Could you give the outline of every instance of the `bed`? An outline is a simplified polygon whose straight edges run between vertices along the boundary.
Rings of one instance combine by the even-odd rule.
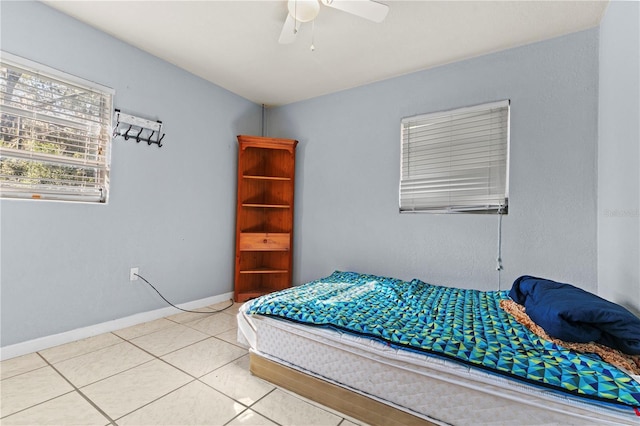
[[[329,276],[300,286],[264,296],[244,304],[238,313],[238,340],[250,348],[252,373],[355,418],[374,425],[481,424],[512,424],[529,425],[552,424],[640,424],[640,378],[592,354],[581,354],[536,335],[499,305],[511,299],[507,291],[482,291],[431,285],[418,280],[407,281],[371,275],[337,271]]]

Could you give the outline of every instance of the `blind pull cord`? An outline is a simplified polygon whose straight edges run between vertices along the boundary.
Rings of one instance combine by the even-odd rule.
[[[501,254],[502,232],[502,221],[504,210],[502,204],[498,210],[499,221],[498,226],[498,245],[497,249],[496,268],[498,272],[498,290],[501,290],[501,272],[503,269]]]

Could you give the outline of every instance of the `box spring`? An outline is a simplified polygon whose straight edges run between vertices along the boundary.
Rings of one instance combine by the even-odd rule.
[[[494,425],[503,424],[538,425],[638,424],[638,418],[627,412],[584,401],[543,388],[539,388],[473,369],[454,362],[411,351],[393,348],[377,341],[324,328],[310,327],[262,316],[247,316],[245,303],[238,315],[238,340],[248,346],[252,353],[252,373],[353,417],[375,425],[411,424]],[[342,393],[330,398],[337,392],[336,388],[319,389],[324,384],[339,387]],[[400,412],[409,415],[398,422]],[[381,407],[377,412],[373,406]]]

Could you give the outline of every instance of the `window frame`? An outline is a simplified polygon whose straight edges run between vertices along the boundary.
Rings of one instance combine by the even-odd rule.
[[[25,199],[82,202],[107,204],[110,190],[111,149],[113,137],[113,104],[116,90],[105,86],[4,51],[0,51],[0,63],[3,69],[16,68],[30,74],[29,82],[39,86],[26,86],[30,91],[24,95],[24,107],[14,101],[15,93],[9,98],[3,95],[0,99],[0,111],[3,117],[20,118],[26,125],[22,128],[0,129],[0,138],[11,137],[20,145],[25,141],[32,146],[23,149],[0,144],[0,159],[15,162],[21,166],[38,168],[45,165],[45,172],[31,177],[24,175],[0,174],[0,199]],[[62,87],[69,90],[80,90],[67,97],[74,99],[65,105],[64,96],[57,96],[53,89]],[[92,102],[86,101],[86,111],[81,112],[72,108],[82,103],[77,98],[90,92]],[[34,103],[42,100],[45,94],[51,94],[50,108],[33,107]],[[45,136],[40,140],[42,126],[55,129],[53,137]],[[44,151],[39,145],[48,145],[55,147],[53,153]],[[23,139],[22,129],[33,132]],[[54,177],[46,175],[56,169],[58,174]],[[91,108],[96,109],[93,117],[87,111]],[[68,175],[69,171],[75,171],[75,175]],[[55,101],[56,107],[51,106]]]
[[[463,213],[508,214],[510,151],[510,128],[511,102],[507,99],[487,103],[406,117],[401,120],[400,139],[401,147],[400,162],[399,213]],[[491,119],[492,110],[497,112],[501,121],[499,146],[491,137],[493,129],[486,131],[486,125],[474,125],[482,137],[470,143],[453,137],[448,142],[429,134],[411,139],[411,135],[405,133],[410,129],[429,126],[443,126],[438,132],[448,125],[449,134],[468,130],[465,126],[474,121],[477,114],[486,114]],[[482,168],[468,166],[457,170],[469,156],[479,156],[474,151],[481,152],[486,155],[489,150],[491,155],[490,165],[485,168],[488,175],[499,173],[496,177],[483,177],[488,183],[481,189],[490,193],[479,203],[470,199],[482,196],[479,189],[467,189],[482,182],[478,176],[469,179],[472,185],[454,185],[452,181],[467,181],[467,177],[461,178],[464,174],[477,175]],[[449,148],[449,162],[457,166],[444,167],[445,161],[436,160],[436,145],[438,150]],[[424,168],[438,165],[444,168],[439,172],[414,172],[405,170],[418,166]],[[438,203],[429,200],[436,198],[435,193],[445,195],[450,200]],[[491,187],[497,181],[500,191],[492,192]],[[422,143],[422,151],[415,151],[417,142]],[[416,160],[416,152],[420,152],[421,158],[435,158]],[[454,155],[450,153],[457,148],[461,154]],[[457,198],[463,201],[457,204],[450,201]],[[459,197],[465,192],[474,196]],[[415,153],[407,153],[412,147],[412,142]],[[448,180],[447,184],[434,182]],[[471,157],[474,161],[480,157]],[[430,144],[434,147],[425,147]]]

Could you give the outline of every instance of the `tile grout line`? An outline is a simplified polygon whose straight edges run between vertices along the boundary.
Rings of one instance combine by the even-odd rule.
[[[109,347],[117,345],[122,343],[127,340],[119,336],[112,332],[107,332],[86,338],[73,341],[59,346],[64,346],[70,344],[76,343],[84,340],[103,335],[108,334],[112,334],[116,337],[121,340],[121,341],[103,346],[87,352],[71,356],[67,358],[62,359],[56,362],[61,362],[73,359],[92,353],[102,350]],[[39,356],[49,364],[51,363],[46,359],[46,357],[40,353],[46,351],[49,349],[52,349],[58,346],[53,346],[55,347],[43,349],[39,351],[33,352]]]
[[[178,368],[170,364],[158,356],[139,346],[132,342],[131,340],[125,339],[125,341],[133,346],[138,349],[151,356],[153,359],[140,365],[152,362],[155,360],[158,360],[164,363],[193,378],[193,376]],[[198,379],[190,381],[167,393],[162,395],[135,409],[131,411],[120,416],[117,420],[119,420],[149,405],[185,386],[192,383]],[[199,342],[193,342],[190,346]],[[138,367],[139,366],[133,367],[131,369]],[[114,420],[114,424],[118,425],[117,424]],[[109,376],[114,377],[117,375]]]
[[[87,384],[84,386],[89,386],[104,380],[111,378],[140,366],[151,362],[156,359],[178,370],[194,379],[187,383],[188,384],[198,380],[198,378],[169,363],[161,358],[139,346],[127,339],[120,336],[116,335],[121,341],[112,345],[108,345],[104,347],[65,359],[58,361],[63,362],[93,353],[117,345],[124,343],[128,343],[154,358],[137,365]],[[11,415],[24,411],[75,391],[108,419],[111,424],[117,425],[116,421],[112,418],[98,406],[75,385],[60,371],[39,352],[35,352],[46,364],[34,370],[49,366],[68,383],[72,386],[73,390],[25,408]],[[121,418],[161,398],[186,385],[185,384],[158,398],[118,418]],[[215,336],[209,336],[204,339],[186,346],[185,347],[191,346]],[[115,334],[110,331],[109,334]],[[175,352],[173,351],[164,355]]]
[[[187,345],[170,351],[161,355],[156,355],[142,347],[132,341],[138,338],[150,335],[159,332],[166,330],[158,330],[153,332],[146,335],[138,336],[130,340],[125,340],[129,343],[137,348],[154,357],[161,360],[161,361],[166,362],[160,357],[172,354],[183,349],[193,346],[206,340],[215,337],[191,328],[187,327],[193,330],[198,331],[202,334],[206,335],[206,337],[188,344]],[[175,323],[178,325],[185,325],[180,323]]]
[[[107,418],[111,425],[117,426],[117,421],[127,416],[192,383],[198,382],[229,399],[245,407],[242,411],[225,423],[225,426],[230,424],[234,420],[249,410],[267,419],[277,425],[282,426],[282,425],[263,413],[254,410],[251,408],[278,389],[287,393],[289,392],[277,386],[249,405],[245,404],[201,381],[199,377],[196,377],[185,371],[171,364],[157,356],[132,343],[132,345],[153,357],[191,377],[192,380],[165,394],[121,416],[114,420],[81,391],[81,390],[66,378],[61,372],[45,359],[46,365],[39,368],[50,367],[67,382],[73,387],[73,390],[25,408],[9,415],[9,417],[60,397],[76,392],[92,406]],[[137,367],[148,363],[154,360],[150,360],[143,363],[99,380],[91,384],[113,377]],[[248,354],[243,355],[234,359],[203,375],[206,375],[235,362]],[[338,426],[348,419],[338,415],[340,422]],[[35,353],[42,358],[43,358],[39,353]],[[323,407],[315,407],[323,410]],[[314,403],[309,405],[315,406]],[[308,403],[308,401],[302,400]]]
[[[340,426],[341,423],[345,421],[352,421],[345,417],[345,413],[339,411],[326,406],[320,403],[314,401],[304,396],[298,394],[290,390],[280,386],[275,385],[277,389],[299,400],[320,410],[324,411],[337,417],[341,419],[337,426]]]
[[[44,404],[52,401],[58,398],[69,395],[76,392],[74,389],[64,393],[43,401],[37,403],[28,407],[19,410],[7,415],[0,418],[0,424],[1,424],[8,419],[18,414],[23,413]]]
[[[189,325],[187,325],[191,323],[200,320],[198,319],[195,320],[183,323],[180,324],[182,325],[193,330],[209,335],[209,334],[200,330]],[[229,331],[233,329],[233,327],[231,328],[223,331],[217,334],[220,334]],[[209,336],[214,337],[216,336],[211,336],[211,335]]]
[[[40,354],[38,354],[47,364],[49,366],[59,375],[84,399],[99,412],[113,425],[116,425],[115,421],[103,410],[96,404],[76,386],[68,379],[55,367]]]
[[[247,349],[233,344],[219,338],[215,335],[210,335],[205,339],[197,341],[183,347],[159,356],[156,355],[139,346],[130,340],[124,339],[130,344],[175,369],[195,379],[153,400],[118,418],[118,420],[137,411],[182,388],[194,382],[198,382],[204,385],[223,396],[245,407],[246,408],[224,424],[227,425],[248,410],[259,401],[263,399],[279,387],[276,387],[251,404],[246,405],[232,397],[214,388],[200,379],[205,376],[215,371],[233,363],[242,357],[247,356],[248,352],[239,357],[234,359],[199,377],[197,377],[189,373],[161,358],[162,357],[202,342],[207,339],[212,338],[245,350]],[[260,412],[254,411],[261,416],[266,418],[278,426],[283,426]],[[194,330],[200,331],[186,325],[188,323],[181,323],[165,318],[166,319]],[[218,333],[220,334],[231,330],[231,329]],[[188,322],[198,321],[197,319]]]
[[[226,426],[228,425],[243,414],[247,412],[250,408],[245,406],[245,409],[236,415],[228,421],[221,426]]]
[[[63,396],[68,395],[74,392],[73,388],[72,390],[63,393],[59,395],[57,395],[46,400],[36,403],[32,405],[11,413],[2,417],[0,413],[0,420],[4,420],[13,416],[20,413],[24,412],[33,408],[54,400],[58,398]],[[43,366],[39,368],[45,368],[49,366],[47,366]],[[0,421],[0,424],[2,424],[2,421]]]
[[[136,412],[152,404],[161,399],[182,388],[198,380],[192,380],[172,390],[167,393],[156,398],[138,407],[133,410],[122,415],[116,419],[116,421],[120,420],[127,416]],[[117,425],[117,423],[113,422]]]
[[[170,316],[175,316],[188,313],[192,313],[206,315],[213,315],[221,313],[224,313],[228,315],[232,315],[233,317],[233,314],[228,314],[226,311],[231,308],[235,305],[235,302],[232,302],[232,304],[222,309],[216,310],[209,312],[180,312],[163,318],[176,323],[179,324],[183,324],[194,321],[201,318],[206,318],[204,317],[198,317],[195,319],[188,321],[184,323],[178,321],[170,318]]]
[[[86,386],[88,386],[113,377],[141,366],[152,362],[158,360],[188,375],[193,379],[193,376],[170,364],[158,356],[139,346],[127,339],[117,336],[123,339],[123,341],[131,345],[152,357],[152,359],[132,367],[96,381]],[[197,380],[196,378],[173,390],[156,398],[141,406],[127,413],[126,413],[114,420],[109,416],[106,417],[111,421],[112,425],[117,425],[117,421],[153,403],[177,390]],[[89,400],[92,404],[102,412],[99,408]],[[190,345],[196,344],[195,342]],[[86,396],[85,399],[89,399]],[[62,375],[59,371],[58,373]]]
[[[33,368],[23,371],[17,373],[13,373],[12,375],[0,379],[0,382],[6,380],[15,378],[34,371],[38,370],[47,366],[46,364],[44,365],[40,365],[34,368]],[[34,352],[35,355],[38,352]]]
[[[228,330],[211,337],[216,339],[239,348],[245,350],[249,351],[248,350],[246,347],[242,346],[239,344],[230,342],[219,337],[217,336],[232,330]]]
[[[248,354],[244,354],[198,377],[178,367],[163,359],[162,357],[167,355],[172,354],[180,350],[193,346],[206,340],[210,338],[215,338],[215,336],[210,336],[205,339],[195,342],[176,350],[167,353],[160,356],[158,356],[135,344],[129,341],[127,342],[135,347],[148,354],[160,361],[177,370],[189,376],[195,380],[201,383],[241,404],[245,405],[240,402],[213,388],[199,379],[204,376],[209,374],[234,362]],[[221,339],[217,339],[225,343],[229,343]]]
[[[33,405],[10,415],[10,416],[29,409],[65,395],[76,392],[93,407],[107,419],[112,426],[117,426],[119,420],[154,403],[159,400],[188,385],[198,382],[245,408],[224,424],[226,426],[250,410],[279,426],[283,426],[265,414],[251,408],[270,395],[277,389],[284,390],[277,386],[255,401],[247,405],[206,383],[200,379],[205,376],[236,362],[247,355],[247,353],[233,359],[198,377],[191,374],[163,359],[162,357],[197,344],[211,338],[217,341],[228,344],[240,349],[247,350],[244,346],[238,345],[223,339],[217,336],[233,330],[233,328],[219,332],[214,336],[187,325],[200,319],[199,318],[183,323],[165,317],[163,318],[177,325],[181,325],[207,335],[207,337],[162,355],[156,355],[139,346],[130,340],[160,331],[155,331],[131,338],[125,338],[113,332],[108,332],[119,338],[120,342],[90,351],[86,353],[74,356],[60,361],[61,362],[99,351],[112,346],[126,342],[150,356],[152,359],[127,369],[84,385],[88,386],[118,375],[153,361],[158,360],[190,377],[192,380],[119,417],[115,420],[104,411],[75,385],[60,371],[39,352],[35,352],[45,363],[44,367],[49,366],[72,387],[72,390],[45,401]],[[219,312],[232,317],[236,316],[224,311],[212,312],[207,319]],[[338,426],[349,420],[338,414],[339,420]],[[309,404],[318,408],[324,408]],[[330,413],[337,414],[324,409]]]
[[[125,341],[131,344],[149,354],[160,359],[160,357],[168,355],[176,352],[204,341],[212,338],[245,350],[247,349],[237,344],[235,344],[227,341],[218,337],[219,334],[225,333],[232,330],[233,328],[221,332],[216,335],[212,335],[199,330],[189,326],[184,323],[174,323],[177,325],[181,325],[190,329],[198,332],[205,335],[206,337],[199,340],[193,342],[185,346],[172,350],[159,356],[157,356],[141,347],[132,341],[133,340],[166,330],[167,329],[162,329],[154,331],[150,333],[134,337],[135,338],[127,339],[117,336],[121,338]],[[175,326],[171,326],[167,328],[174,327]]]
[[[196,377],[158,357],[162,361],[179,370],[195,378],[195,380],[201,383],[215,391],[246,407],[247,408],[231,419],[224,425],[228,425],[228,424],[254,406],[259,402],[278,389],[282,391],[285,389],[274,385],[274,389],[273,389],[258,399],[248,406],[205,383],[198,377]],[[305,398],[301,400],[312,406],[334,415],[336,415],[340,420],[337,426],[341,425],[347,418],[330,411],[323,407],[318,406],[309,402]],[[209,336],[220,341],[237,347],[246,350],[244,347],[227,341],[218,337],[218,335],[232,330],[233,328],[223,331],[215,335]],[[201,376],[201,378],[221,368],[230,364],[247,355],[245,354]],[[277,425],[282,426],[282,425],[264,414],[254,410],[252,411],[265,418]],[[188,325],[188,324],[199,320],[195,319],[184,323],[178,323],[187,327],[200,332],[203,332]],[[203,341],[199,341],[163,355],[164,356]],[[235,319],[236,315],[227,313],[223,310],[217,313],[223,312]],[[284,390],[290,394],[292,392]],[[233,306],[233,304],[229,306],[229,308]]]
[[[199,381],[199,378],[161,358],[162,357],[174,353],[178,351],[195,345],[206,340],[212,336],[210,336],[205,339],[194,342],[188,345],[181,348],[167,353],[160,356],[158,356],[135,344],[136,343],[129,342],[130,344],[144,352],[150,355],[156,359],[173,368],[189,376],[193,379]],[[216,370],[211,370],[214,371]],[[208,374],[210,373],[205,373]]]
[[[189,376],[192,380],[170,391],[127,413],[119,417],[118,420],[139,410],[157,401],[186,386],[195,382],[198,382],[218,393],[245,407],[246,407],[240,414],[246,411],[249,407],[242,403],[201,381],[200,378],[193,375],[172,364],[158,356],[152,353],[130,341],[126,340],[130,344],[165,364]],[[175,350],[161,356],[164,356],[169,354],[196,344],[205,340],[204,339]],[[247,356],[245,354],[205,374],[206,375],[235,361],[243,356]],[[206,339],[214,337],[209,335]],[[147,361],[152,362],[153,360]],[[114,377],[114,375],[109,377]]]
[[[79,387],[82,388],[93,385],[100,382],[116,376],[120,374],[124,373],[153,361],[153,359],[151,359],[125,369],[114,373],[83,385]],[[138,349],[142,349],[135,345],[129,342],[130,341],[122,340],[124,341],[116,344],[121,346],[121,344],[128,343]],[[56,369],[60,375],[64,376],[64,374]],[[66,362],[68,360],[63,360],[58,363]],[[153,357],[155,355],[147,353]],[[77,356],[73,358],[68,358],[71,359],[78,358]],[[99,350],[109,348],[106,347]],[[90,353],[80,355],[83,356]],[[48,364],[51,365],[53,368],[53,364]],[[97,352],[100,350],[95,351],[93,352]],[[115,344],[111,346],[116,346]]]
[[[211,335],[202,331],[186,325],[186,323],[181,323],[170,320],[168,320],[174,322],[175,325],[170,326],[164,329],[156,330],[155,331],[128,339],[117,336],[123,339],[127,342],[148,353],[153,356],[156,356],[134,343],[133,340],[151,335],[157,333],[164,331],[168,328],[174,327],[179,325],[190,329],[191,330],[196,331],[206,336],[206,337],[191,343],[183,347],[178,348],[159,356],[165,356],[201,342],[210,338],[216,338],[216,335]],[[224,332],[229,331],[228,329]],[[233,343],[225,342],[231,344]],[[169,318],[163,318],[168,319]]]
[[[222,368],[235,362],[241,358],[249,354],[245,354],[228,362],[206,373],[199,377],[195,377],[196,381],[197,381],[235,402],[240,404],[248,408],[249,408],[254,404],[247,405],[226,394],[223,392],[202,381],[201,378],[210,374]]]
[[[253,407],[258,403],[264,399],[278,389],[280,388],[274,385],[274,389],[271,390],[261,397],[259,398],[250,405],[241,413],[236,416],[224,425],[226,426],[227,425],[232,421],[243,413],[250,409],[254,412],[263,417],[267,419],[278,426],[284,426],[273,419],[262,413],[251,408]]]

